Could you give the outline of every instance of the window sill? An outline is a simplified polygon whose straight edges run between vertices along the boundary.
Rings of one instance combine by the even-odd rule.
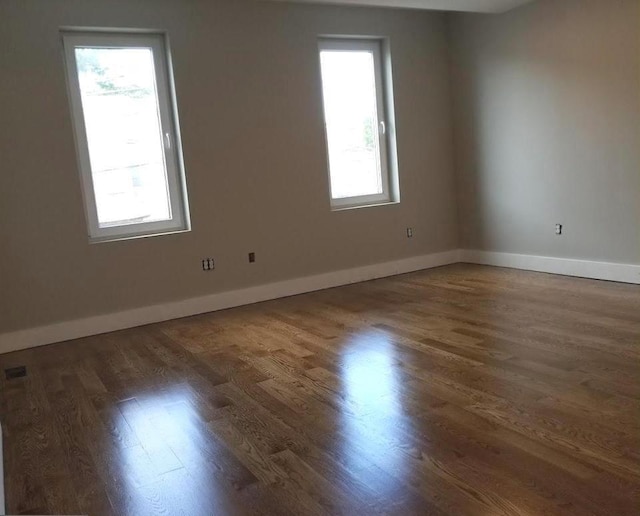
[[[132,240],[155,237],[173,235],[191,232],[190,228],[185,229],[172,230],[164,231],[160,231],[149,233],[136,234],[119,236],[95,237],[89,237],[89,244],[99,244]]]
[[[379,202],[374,202],[362,204],[349,205],[339,206],[332,206],[330,211],[335,212],[353,210],[365,208],[381,207],[386,206],[395,205],[399,205],[401,201],[381,201]]]

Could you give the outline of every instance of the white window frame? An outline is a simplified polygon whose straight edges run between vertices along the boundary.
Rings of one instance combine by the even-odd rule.
[[[379,141],[382,193],[341,198],[334,198],[331,189],[331,168],[328,142],[329,138],[324,101],[324,92],[322,84],[322,67],[320,61],[320,74],[322,94],[323,117],[325,122],[325,141],[327,153],[327,165],[330,202],[332,210],[338,210],[395,203],[399,202],[399,189],[398,182],[395,134],[395,123],[390,54],[388,41],[382,38],[324,36],[319,38],[318,44],[319,50],[318,54],[319,60],[322,51],[344,52],[361,51],[369,52],[373,54],[376,92],[377,125]]]
[[[180,135],[178,121],[176,100],[169,52],[165,34],[154,32],[119,32],[99,30],[91,31],[63,30],[62,36],[73,125],[90,242],[100,242],[166,234],[191,230]],[[155,74],[160,126],[163,137],[163,148],[170,206],[172,218],[168,220],[106,227],[99,226],[90,159],[75,52],[76,47],[113,48],[147,48],[152,50]]]

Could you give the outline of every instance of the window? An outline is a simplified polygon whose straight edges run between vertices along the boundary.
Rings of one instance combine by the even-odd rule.
[[[380,204],[398,201],[393,114],[390,67],[383,67],[384,40],[322,38],[319,44],[324,109],[328,155],[331,204],[334,209]]]
[[[102,241],[166,233],[190,229],[176,111],[170,74],[170,65],[163,35],[143,33],[63,32],[63,39],[73,120],[90,240]]]

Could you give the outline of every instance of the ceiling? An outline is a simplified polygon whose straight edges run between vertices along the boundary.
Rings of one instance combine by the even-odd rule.
[[[529,3],[534,0],[278,0],[281,1],[289,1],[320,4],[367,6],[390,7],[420,9],[473,12],[494,13],[505,12],[518,6]]]

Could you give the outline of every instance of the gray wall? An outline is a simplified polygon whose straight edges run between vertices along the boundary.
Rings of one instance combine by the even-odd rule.
[[[0,333],[340,269],[465,247],[487,250],[640,264],[640,85],[638,25],[639,0],[541,0],[503,15],[455,15],[387,9],[366,9],[230,0],[0,0]],[[62,26],[144,27],[168,30],[172,47],[193,227],[191,233],[103,244],[88,245],[58,30]],[[328,33],[390,36],[393,53],[401,196],[401,204],[331,213],[329,206],[316,37]],[[216,272],[202,273],[199,261],[208,255],[216,258]],[[552,234],[557,221],[566,225],[562,238]],[[257,252],[257,264],[247,264],[248,251]],[[404,236],[407,225],[415,228],[413,240]]]
[[[442,14],[406,11],[327,7],[235,0],[0,0],[0,333],[318,273],[457,248],[458,233],[455,200],[446,25]],[[193,228],[191,233],[93,245],[88,244],[65,81],[59,33],[60,26],[141,27],[167,29],[172,47]],[[400,205],[330,212],[316,36],[329,33],[390,36],[393,56],[401,197]],[[216,272],[202,273],[199,260],[210,255],[216,259]],[[248,251],[257,253],[257,264],[247,264]],[[415,227],[414,239],[406,239],[405,227]]]
[[[636,0],[541,0],[503,15],[457,15],[450,17],[455,136],[462,246],[473,249],[640,264],[640,2]],[[554,235],[554,223],[564,223],[566,232],[561,238]]]

